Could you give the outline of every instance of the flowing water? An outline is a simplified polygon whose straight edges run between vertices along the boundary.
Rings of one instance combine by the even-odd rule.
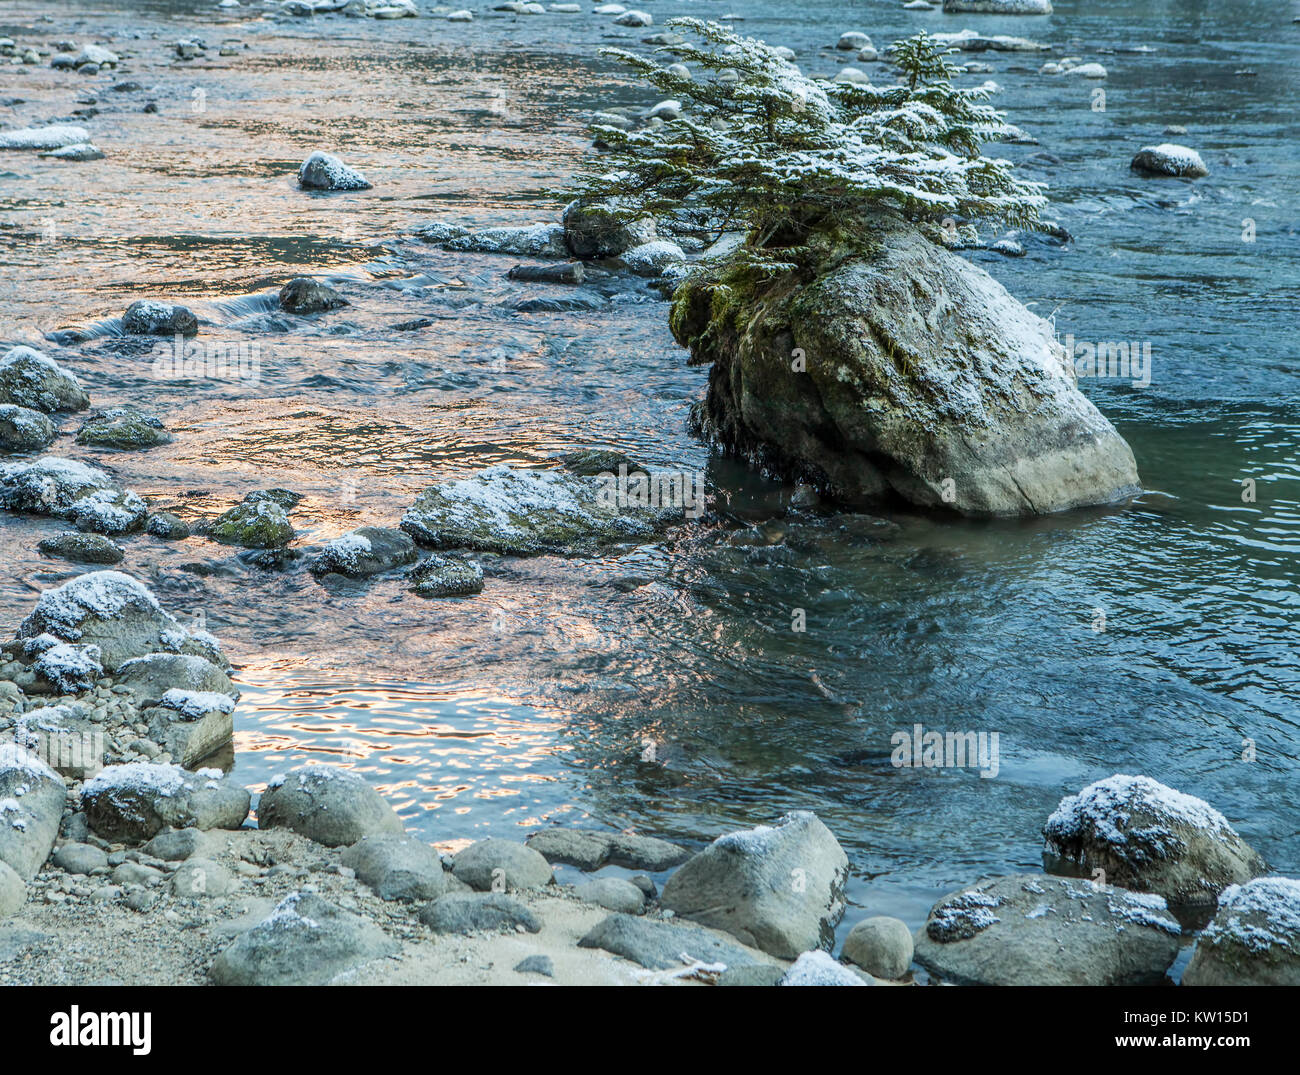
[[[1299,5],[1268,0],[1058,0],[1054,17],[1019,19],[902,11],[899,3],[645,2],[654,16],[744,14],[739,30],[796,48],[805,72],[831,74],[846,58],[829,47],[844,29],[866,29],[879,45],[920,27],[1029,35],[1110,69],[1104,84],[1036,74],[1042,56],[985,53],[1002,107],[1041,144],[1003,147],[1050,190],[1070,245],[1027,238],[1024,260],[971,256],[1076,340],[1150,342],[1150,378],[1092,379],[1084,387],[1133,445],[1148,494],[1128,508],[1020,522],[966,523],[898,513],[890,530],[860,518],[789,510],[791,491],[713,457],[684,431],[687,409],[705,385],[667,333],[665,301],[638,285],[606,285],[594,310],[520,314],[517,299],[567,293],[504,279],[515,258],[449,254],[410,239],[409,228],[435,218],[475,225],[555,219],[559,187],[587,150],[584,115],[604,105],[653,103],[596,49],[645,36],[588,13],[520,18],[478,10],[476,22],[262,19],[262,8],[176,0],[6,0],[0,34],[24,41],[105,40],[125,57],[122,71],[89,77],[38,67],[0,67],[0,129],[98,111],[84,120],[107,159],[82,165],[0,154],[0,342],[33,342],[70,325],[89,330],[85,342],[42,346],[84,380],[98,406],[130,402],[155,410],[177,434],[174,444],[145,453],[101,454],[61,440],[53,449],[109,467],[130,487],[193,518],[216,514],[253,487],[286,486],[302,493],[299,544],[316,543],[366,523],[392,525],[423,486],[495,463],[536,464],[579,446],[612,446],[652,464],[707,473],[712,512],[658,545],[591,558],[494,561],[479,597],[423,602],[394,580],[324,586],[303,570],[259,571],[204,540],[129,539],[125,565],[186,621],[205,622],[240,668],[235,777],[255,788],[288,762],[311,758],[351,764],[384,790],[412,828],[444,848],[553,823],[625,826],[694,844],[797,808],[815,809],[848,850],[854,902],[917,924],[938,895],[985,874],[1039,868],[1040,825],[1061,796],[1112,772],[1143,773],[1211,801],[1281,871],[1300,870],[1300,592],[1300,362],[1295,345],[1300,292]],[[203,339],[260,344],[261,381],[159,382],[110,320],[140,297],[174,297],[201,314]],[[52,520],[0,518],[0,629],[15,627],[40,591],[77,572],[34,551]],[[930,730],[998,732],[999,770],[894,768],[890,736],[919,724]],[[312,148],[335,150],[368,174],[373,190],[324,197],[296,190],[296,166]],[[1196,182],[1137,178],[1127,164],[1139,147],[1172,139],[1198,147],[1213,174]],[[353,305],[314,320],[283,317],[269,296],[300,273],[332,277]],[[207,58],[177,61],[173,43],[199,36]]]

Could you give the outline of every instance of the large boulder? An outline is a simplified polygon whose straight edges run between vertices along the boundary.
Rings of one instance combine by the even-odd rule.
[[[8,510],[68,519],[81,530],[109,534],[129,533],[141,529],[147,517],[147,505],[137,494],[122,488],[104,471],[81,462],[60,457],[46,456],[29,463],[0,465],[0,506]]]
[[[339,908],[313,893],[296,893],[283,899],[266,919],[243,934],[216,958],[207,975],[213,984],[235,986],[300,985],[326,985],[341,974],[374,960],[396,954],[401,947],[373,923]]]
[[[655,240],[658,234],[655,223],[649,216],[631,220],[615,206],[597,203],[583,203],[575,201],[565,208],[562,219],[564,239],[569,252],[575,257],[582,260],[615,257]]]
[[[456,878],[478,891],[499,891],[544,887],[553,881],[552,867],[540,853],[524,845],[501,839],[488,838],[469,845],[454,856],[453,873]]]
[[[207,769],[191,772],[171,764],[133,762],[107,767],[83,785],[80,797],[90,827],[99,836],[112,842],[143,843],[167,828],[238,829],[248,816],[251,799],[249,792],[225,779],[219,770]]]
[[[1142,174],[1185,178],[1197,178],[1207,176],[1209,171],[1199,154],[1191,148],[1175,144],[1166,143],[1144,147],[1136,154],[1131,163],[1131,169]]]
[[[467,478],[428,487],[417,498],[401,520],[401,528],[420,544],[436,548],[487,551],[510,555],[562,554],[583,551],[612,543],[650,541],[670,523],[685,516],[685,508],[670,492],[656,491],[651,475],[647,477],[646,496],[623,497],[615,476],[584,476],[546,470],[520,470],[496,465]]]
[[[60,641],[93,644],[99,648],[103,667],[113,673],[130,660],[154,653],[188,654],[224,661],[211,636],[186,631],[170,614],[163,610],[152,593],[134,578],[116,571],[98,571],[76,577],[58,587],[43,592],[31,613],[22,621],[16,636],[22,640],[48,634]]]
[[[915,960],[945,981],[969,985],[1159,985],[1178,953],[1181,929],[1159,896],[1102,886],[1086,881],[1026,874],[985,880],[944,897],[933,908],[915,939]]]
[[[0,918],[4,918],[17,913],[26,901],[26,885],[23,878],[4,862],[0,860]]]
[[[917,505],[974,516],[1020,516],[1120,501],[1140,491],[1132,450],[1078,388],[1075,368],[1048,322],[1031,313],[986,272],[931,241],[910,224],[883,215],[853,227],[859,243],[851,255],[829,258],[826,272],[784,275],[774,284],[757,285],[737,267],[693,276],[675,294],[672,331],[697,364],[711,363],[708,395],[693,417],[698,432],[725,450],[774,472],[803,480],[831,496],[855,504],[896,497]]]
[[[105,739],[102,729],[92,721],[88,710],[80,704],[61,704],[32,709],[16,719],[13,730],[14,743],[43,760],[60,775],[81,779],[92,776],[103,768],[105,760]]]
[[[25,452],[42,450],[52,443],[56,435],[55,427],[45,415],[39,411],[4,402],[0,407],[0,452]]]
[[[1044,862],[1049,870],[1092,877],[1136,891],[1157,893],[1183,922],[1199,927],[1213,914],[1218,893],[1229,884],[1245,882],[1268,869],[1262,858],[1242,840],[1223,815],[1198,798],[1180,793],[1150,778],[1119,774],[1095,783],[1062,801],[1044,826]]]
[[[899,919],[885,916],[873,916],[856,923],[844,941],[842,957],[878,978],[889,979],[900,979],[907,973],[913,957],[914,945],[911,933],[906,924]]]
[[[730,933],[746,944],[779,957],[791,959],[810,949],[828,946],[844,909],[844,888],[848,872],[847,856],[825,825],[812,812],[800,811],[786,815],[777,824],[724,835],[686,863],[666,881],[661,894],[661,905],[681,916]]]
[[[1215,918],[1199,937],[1195,951],[1182,979],[1183,985],[1300,985],[1300,881],[1278,877],[1266,877],[1231,886],[1222,892]]]
[[[650,970],[681,970],[691,961],[713,965],[722,964],[729,968],[769,965],[761,955],[718,933],[693,924],[659,922],[631,915],[616,913],[601,921],[578,941],[579,948],[598,948],[636,963]]]
[[[191,768],[231,741],[233,734],[233,713],[236,699],[225,693],[169,688],[160,697],[157,704],[143,711],[141,718],[147,725],[150,739],[172,755],[173,759],[186,768]]]
[[[6,863],[23,880],[32,880],[48,858],[56,840],[64,808],[66,795],[63,781],[55,771],[37,756],[12,742],[0,743],[0,862]]]
[[[137,705],[143,709],[160,704],[169,691],[192,692],[203,694],[215,694],[237,698],[239,693],[224,670],[206,657],[195,654],[149,653],[124,662],[116,669],[115,684],[129,689]]]
[[[432,900],[442,896],[446,888],[446,877],[440,857],[430,846],[408,835],[391,833],[378,833],[364,837],[345,851],[341,860],[342,864],[354,870],[360,879],[383,900]]]
[[[286,828],[325,846],[351,846],[367,836],[382,833],[402,834],[402,822],[380,793],[353,771],[330,765],[308,764],[273,777],[261,797],[257,811],[259,828]]]

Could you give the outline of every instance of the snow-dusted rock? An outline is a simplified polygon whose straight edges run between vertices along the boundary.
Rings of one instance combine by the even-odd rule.
[[[1181,919],[1199,924],[1212,915],[1218,892],[1230,884],[1244,882],[1266,871],[1266,864],[1237,834],[1225,817],[1202,800],[1180,793],[1148,777],[1120,775],[1101,780],[1062,800],[1044,826],[1046,865],[1091,876],[1100,869],[1107,883],[1161,895]]]
[[[67,124],[57,124],[43,127],[30,127],[0,132],[0,150],[53,150],[71,145],[88,142],[91,138],[85,127]]]
[[[43,457],[30,463],[0,465],[0,506],[8,510],[69,519],[81,530],[112,534],[133,532],[143,526],[148,507],[135,493],[121,489],[104,471],[80,462],[59,457]]]
[[[943,9],[945,13],[997,14],[1004,15],[1047,15],[1053,12],[1051,0],[944,0]]]
[[[653,18],[650,14],[637,10],[629,10],[616,17],[614,21],[618,25],[638,28],[653,25]]]
[[[89,406],[89,398],[76,377],[39,351],[23,345],[12,347],[0,360],[0,403],[48,413],[83,410]]]
[[[328,285],[308,277],[297,277],[284,285],[279,292],[278,298],[281,308],[287,312],[302,315],[323,312],[349,305],[348,301],[341,296],[337,291]]]
[[[0,407],[0,452],[22,452],[42,450],[55,440],[56,428],[45,415],[38,411],[4,402]]]
[[[412,592],[422,597],[434,598],[471,595],[482,591],[484,575],[482,567],[476,562],[458,557],[432,555],[412,571],[410,576]]]
[[[77,532],[64,532],[41,540],[38,544],[38,549],[42,554],[81,563],[108,565],[119,563],[124,559],[124,550],[109,538],[97,534]]]
[[[116,672],[129,660],[149,654],[193,654],[223,660],[211,636],[185,631],[170,614],[163,610],[151,592],[134,578],[116,571],[97,571],[74,578],[54,589],[44,591],[32,611],[20,625],[16,637],[27,640],[46,633],[61,641],[98,645],[105,670]]]
[[[92,776],[102,768],[105,760],[105,740],[101,729],[91,721],[89,711],[81,704],[61,704],[31,709],[17,719],[13,731],[13,742],[44,761],[59,774],[80,779]]]
[[[865,986],[869,984],[863,978],[822,950],[811,950],[801,954],[787,972],[777,984],[783,986],[821,987],[830,986]]]
[[[156,416],[140,411],[133,407],[117,407],[91,414],[78,432],[76,441],[79,445],[120,450],[143,450],[170,443],[173,439]]]
[[[124,661],[115,671],[116,684],[129,689],[137,704],[143,709],[158,703],[171,690],[224,695],[237,699],[239,693],[224,670],[212,661],[212,656],[224,660],[213,644],[205,645],[205,639],[197,634],[191,636],[184,648],[197,652],[176,653],[152,652]]]
[[[40,676],[60,694],[68,695],[80,693],[92,689],[97,681],[103,677],[104,671],[101,662],[101,652],[98,646],[72,643],[57,643],[45,649],[33,663],[32,670]]]
[[[384,900],[437,900],[446,890],[446,874],[439,855],[432,847],[406,834],[378,833],[364,837],[345,851],[340,860],[342,864],[354,870],[358,878]]]
[[[679,868],[664,884],[660,904],[680,916],[732,934],[744,943],[783,958],[794,958],[805,951],[828,945],[844,909],[844,887],[848,872],[848,857],[825,825],[812,812],[800,811],[785,815],[777,824],[723,835]]]
[[[428,237],[435,234],[427,225],[423,236],[430,241],[438,242],[448,250],[484,253],[508,254],[536,257],[568,257],[562,226],[556,224],[538,223],[533,225],[492,227],[473,232],[464,231],[458,234],[450,230],[445,241]]]
[[[36,755],[11,741],[0,743],[0,859],[24,880],[31,880],[48,858],[58,833],[66,795],[63,780],[53,769]]]
[[[191,768],[231,741],[233,734],[233,713],[236,699],[220,691],[197,691],[170,687],[163,693],[157,704],[143,711],[141,717],[148,727],[149,738],[160,746],[185,768]]]
[[[962,51],[979,52],[987,51],[1018,52],[1051,51],[1052,45],[1017,36],[1003,35],[983,35],[972,29],[964,29],[956,32],[932,34],[932,39],[941,45],[958,49]]]
[[[646,217],[629,221],[614,207],[601,204],[585,204],[575,201],[566,207],[563,216],[563,236],[568,250],[573,256],[583,260],[618,256],[636,247],[656,239],[656,225],[652,218]]]
[[[1096,80],[1108,78],[1107,69],[1100,63],[1092,62],[1080,64],[1064,69],[1063,73],[1082,78]]]
[[[855,505],[893,495],[917,505],[974,516],[1033,515],[1122,500],[1140,491],[1137,471],[1130,448],[1077,386],[1076,372],[1048,322],[1030,312],[984,270],[934,244],[908,223],[883,215],[861,225],[874,236],[870,249],[808,279],[805,286],[719,292],[711,272],[696,272],[678,287],[670,324],[679,343],[691,349],[693,364],[712,363],[708,396],[695,415],[696,429],[725,450],[776,471],[800,476],[822,492]],[[804,370],[792,375],[792,355],[803,362]]]
[[[311,189],[345,191],[370,189],[372,184],[368,182],[360,172],[342,162],[338,157],[316,150],[301,165],[298,174],[298,182],[301,187]]]
[[[258,807],[258,821],[261,828],[286,828],[325,846],[351,846],[366,836],[381,833],[402,834],[402,822],[383,797],[355,772],[332,765],[310,764],[273,777],[261,797]]]
[[[857,51],[872,46],[873,42],[869,35],[862,32],[850,31],[842,34],[836,44],[836,49],[843,51]]]
[[[678,244],[665,240],[655,240],[632,248],[621,255],[621,260],[629,270],[639,275],[651,277],[662,276],[685,265],[686,255]]]
[[[248,791],[225,778],[219,769],[206,769],[190,772],[176,765],[140,762],[109,766],[83,785],[80,797],[90,827],[99,836],[112,842],[141,843],[155,836],[165,828],[238,829],[248,815],[251,797]]]
[[[1229,887],[1222,892],[1215,917],[1198,939],[1196,949],[1182,979],[1182,984],[1191,986],[1300,985],[1300,881],[1279,877],[1264,877]]]
[[[294,538],[295,532],[285,507],[275,499],[254,493],[249,495],[241,502],[202,527],[202,532],[220,543],[256,549],[283,548]]]
[[[944,897],[933,908],[916,937],[915,960],[942,979],[956,984],[1037,986],[1062,985],[1153,985],[1161,983],[1178,952],[1181,929],[1159,896],[1110,887],[1102,888],[1086,881],[1027,874],[987,879]]]
[[[135,335],[155,335],[171,337],[177,335],[188,337],[196,335],[198,331],[198,321],[196,315],[185,306],[147,299],[132,302],[125,311],[122,321],[124,332]]]
[[[229,947],[219,954],[208,972],[212,984],[230,986],[326,985],[342,973],[399,951],[401,946],[370,921],[336,907],[313,893],[296,893],[282,900],[265,920],[238,937]]]
[[[387,571],[417,561],[419,554],[414,542],[403,531],[374,527],[363,527],[327,543],[319,554],[308,563],[309,569],[315,574],[335,573],[351,578],[359,578]]]
[[[40,152],[40,156],[44,158],[75,162],[87,162],[105,159],[103,151],[91,143],[77,143],[53,150]]]
[[[611,484],[598,477],[589,478],[547,470],[518,470],[498,465],[467,478],[429,487],[419,495],[402,519],[401,528],[421,544],[435,548],[468,549],[514,555],[571,553],[612,543],[652,540],[667,524],[685,515],[681,506],[657,506],[626,502],[617,504],[617,490],[612,498],[608,495]]]
[[[1176,144],[1165,143],[1163,144],[1145,147],[1132,159],[1131,168],[1136,171],[1148,174],[1188,178],[1196,178],[1208,175],[1209,171],[1199,154],[1195,150]]]

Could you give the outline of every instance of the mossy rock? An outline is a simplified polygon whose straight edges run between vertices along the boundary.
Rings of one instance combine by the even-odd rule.
[[[244,501],[221,515],[206,527],[207,536],[221,543],[253,549],[273,549],[285,546],[294,538],[295,532],[284,507],[271,498],[259,498]]]
[[[118,450],[142,450],[170,443],[173,439],[158,418],[130,407],[123,407],[98,412],[90,416],[77,434],[76,443],[83,446],[106,448]]]

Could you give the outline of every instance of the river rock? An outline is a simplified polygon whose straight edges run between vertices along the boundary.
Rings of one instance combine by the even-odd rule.
[[[81,704],[61,704],[32,709],[16,719],[13,731],[15,743],[43,760],[61,775],[80,780],[93,775],[102,769],[105,761],[105,740],[102,731],[91,721],[89,711]],[[87,684],[63,681],[56,684],[57,689],[70,694],[76,688],[87,689]]]
[[[137,300],[129,305],[122,319],[123,332],[134,335],[150,335],[172,337],[178,335],[185,337],[195,336],[199,330],[197,316],[185,306],[154,300]]]
[[[645,911],[645,896],[637,886],[620,878],[607,877],[593,879],[574,886],[574,893],[582,902],[592,903],[612,912],[637,915]]]
[[[190,530],[187,524],[173,513],[164,511],[150,514],[145,524],[145,533],[167,540],[182,540],[190,536]]]
[[[439,934],[466,934],[482,931],[490,932],[507,931],[514,932],[520,928],[532,933],[540,932],[542,924],[536,915],[523,904],[499,892],[449,893],[422,908],[418,916],[420,921]]]
[[[568,262],[557,265],[516,265],[507,272],[507,278],[522,281],[574,285],[581,284],[585,278],[585,272],[581,262]]]
[[[258,823],[261,828],[287,828],[326,847],[351,846],[368,835],[403,832],[402,822],[380,793],[353,771],[330,765],[308,764],[273,777],[262,795],[258,808]]]
[[[141,843],[155,836],[164,828],[235,829],[240,827],[248,815],[251,797],[248,791],[225,779],[219,770],[209,769],[189,772],[176,765],[144,762],[133,762],[107,767],[83,785],[80,796],[90,826],[101,838],[120,843]]]
[[[653,476],[646,481],[647,505],[626,497],[620,506],[615,482],[544,470],[517,470],[507,466],[495,466],[463,479],[425,488],[401,520],[401,528],[421,544],[436,548],[487,551],[511,555],[564,554],[593,549],[610,543],[650,541],[671,522],[684,516],[682,506],[653,506]],[[660,504],[672,496],[661,495]]]
[[[170,691],[212,694],[237,698],[239,693],[224,670],[206,658],[195,654],[152,653],[123,662],[115,671],[116,684],[128,688],[138,706],[143,709],[158,705]]]
[[[119,487],[106,472],[78,461],[48,455],[29,463],[0,465],[0,506],[8,510],[68,519],[84,530],[92,529],[121,534],[140,527],[148,510],[141,498]]]
[[[203,632],[188,632],[169,614],[163,610],[151,592],[134,578],[116,571],[96,571],[75,578],[54,589],[44,591],[32,611],[18,628],[17,638],[26,640],[47,633],[62,641],[97,645],[100,649],[105,670],[116,673],[126,662],[151,654],[199,655],[228,665],[212,637]],[[174,682],[168,685],[208,689],[197,684]]]
[[[785,815],[777,824],[724,835],[677,870],[662,887],[661,905],[681,916],[732,934],[745,943],[781,958],[794,958],[807,950],[828,945],[844,909],[844,887],[848,871],[848,858],[832,834],[812,812],[800,811]]]
[[[380,573],[415,562],[420,555],[412,539],[399,530],[374,527],[363,527],[327,543],[319,554],[310,561],[308,567],[315,574],[335,573],[354,579]]]
[[[534,973],[550,978],[554,978],[554,967],[552,959],[548,956],[540,954],[535,954],[520,961],[513,969],[520,974]]]
[[[281,289],[278,297],[281,308],[290,313],[297,314],[309,314],[323,312],[349,305],[348,301],[329,285],[307,277],[298,277],[285,284]]]
[[[614,19],[615,23],[622,26],[638,28],[649,26],[653,24],[653,18],[650,14],[636,10],[628,10]]]
[[[103,535],[75,532],[65,532],[41,540],[38,544],[38,550],[45,555],[80,563],[99,564],[119,564],[124,559],[124,549]]]
[[[780,986],[811,987],[840,986],[864,986],[870,984],[823,950],[811,950],[801,954],[782,978],[776,984]]]
[[[431,556],[411,573],[411,591],[422,597],[433,598],[452,596],[463,596],[481,592],[483,585],[483,571],[480,565],[472,561],[456,557],[435,556]]]
[[[693,275],[678,289],[671,322],[677,340],[692,350],[692,363],[712,363],[707,398],[694,416],[697,431],[730,452],[775,472],[800,478],[836,499],[858,504],[893,495],[920,506],[975,516],[1031,515],[1120,501],[1140,491],[1130,448],[1078,388],[1075,370],[1049,323],[1031,313],[983,270],[925,238],[910,225],[885,215],[865,224],[866,244],[825,272],[809,272],[802,286],[759,287],[750,294],[733,279],[730,291],[719,291],[707,273]]]
[[[641,917],[616,913],[601,921],[577,942],[579,947],[602,949],[652,970],[682,969],[690,961],[724,965],[728,968],[767,964],[762,956],[715,932],[696,925],[654,921]]]
[[[1145,147],[1132,159],[1131,166],[1132,170],[1148,174],[1188,178],[1195,178],[1207,176],[1209,171],[1200,156],[1195,150],[1179,145],[1166,143],[1158,145]]]
[[[686,255],[678,244],[664,240],[656,240],[633,247],[620,256],[625,268],[638,275],[652,277],[662,276],[681,269],[685,266]]]
[[[142,412],[132,407],[120,407],[94,413],[87,420],[77,434],[76,443],[86,446],[126,450],[142,450],[170,443],[173,439],[156,416]]]
[[[0,918],[8,917],[17,913],[26,902],[26,885],[23,879],[6,863],[0,860]]]
[[[162,832],[149,841],[142,849],[145,854],[157,859],[168,862],[187,860],[193,857],[204,859],[210,858],[216,850],[216,838],[197,828],[182,828]]]
[[[532,848],[503,839],[487,838],[470,845],[454,855],[453,875],[477,891],[497,891],[543,887],[552,883],[553,875],[551,867],[544,857]]]
[[[171,876],[170,883],[172,894],[180,898],[196,898],[228,895],[236,886],[235,878],[224,866],[211,860],[191,858],[180,865]]]
[[[0,452],[22,452],[42,450],[55,440],[56,429],[47,417],[38,411],[6,403],[0,405]]]
[[[875,977],[886,979],[899,979],[905,976],[911,964],[914,947],[912,936],[906,924],[898,919],[885,916],[874,916],[856,923],[845,940],[841,954],[844,959],[862,968]]]
[[[372,186],[359,171],[345,164],[338,157],[316,150],[301,165],[298,174],[298,181],[301,188],[332,191],[351,191],[368,189]]]
[[[87,162],[105,159],[105,155],[102,150],[90,143],[79,143],[73,145],[65,146],[55,150],[40,153],[40,157],[73,162]]]
[[[421,841],[404,834],[377,833],[363,838],[344,852],[341,859],[343,865],[355,870],[357,877],[384,900],[437,900],[446,891],[446,876],[438,853]]]
[[[483,253],[510,254],[518,256],[561,258],[568,257],[562,225],[538,223],[526,226],[506,226],[483,229],[475,232],[467,232],[449,237],[442,244],[447,250]],[[431,234],[426,228],[425,237]]]
[[[943,13],[997,14],[1002,15],[1047,15],[1053,12],[1051,0],[943,0]]]
[[[244,501],[227,511],[205,526],[204,534],[221,543],[253,549],[278,549],[287,545],[296,535],[286,509],[275,500],[250,494]]]
[[[836,49],[843,51],[859,51],[872,45],[872,40],[867,33],[850,31],[842,34],[836,44]]]
[[[1087,881],[1027,874],[985,880],[944,897],[933,908],[915,940],[915,959],[938,977],[955,984],[1038,986],[1073,985],[1160,985],[1179,950],[1180,927],[1159,896],[1110,887],[1104,889]]]
[[[1093,877],[1103,870],[1105,883],[1163,896],[1174,913],[1187,924],[1201,925],[1213,914],[1218,893],[1229,884],[1245,882],[1268,869],[1261,857],[1242,840],[1223,815],[1201,800],[1176,791],[1148,777],[1119,775],[1092,784],[1076,795],[1063,799],[1044,827],[1044,863],[1050,870]]]
[[[548,862],[571,865],[588,872],[610,865],[633,870],[660,872],[678,866],[689,858],[690,853],[683,847],[658,838],[621,833],[552,827],[538,832],[526,841],[527,846],[539,852]]]
[[[55,124],[42,127],[30,127],[0,132],[0,150],[54,150],[64,146],[87,142],[91,137],[85,127],[67,124]]]
[[[1300,881],[1279,877],[1265,877],[1230,886],[1222,892],[1214,918],[1198,939],[1195,951],[1182,979],[1182,984],[1190,986],[1300,986]]]
[[[567,206],[562,217],[564,240],[571,255],[582,260],[621,256],[634,248],[653,241],[658,237],[654,219],[647,217],[630,220],[616,207],[600,203],[583,203],[575,201]]]
[[[164,692],[156,705],[143,711],[141,717],[148,727],[149,738],[160,746],[185,768],[192,768],[199,762],[230,742],[233,735],[233,713],[236,699],[224,693],[196,691],[172,688]]]
[[[0,403],[47,413],[84,410],[89,406],[89,398],[76,377],[41,352],[20,344],[8,350],[0,360]]]
[[[99,869],[106,869],[108,865],[108,857],[105,851],[91,844],[74,842],[65,844],[53,853],[51,860],[53,865],[64,872],[75,875],[89,875]]]
[[[396,954],[401,946],[368,920],[336,907],[313,893],[296,893],[283,899],[265,920],[243,934],[215,959],[208,976],[212,984],[236,986],[325,985],[345,972],[377,959]]]
[[[45,863],[57,838],[65,801],[65,790],[62,778],[40,758],[12,742],[0,742],[0,859],[24,880],[31,880]]]

